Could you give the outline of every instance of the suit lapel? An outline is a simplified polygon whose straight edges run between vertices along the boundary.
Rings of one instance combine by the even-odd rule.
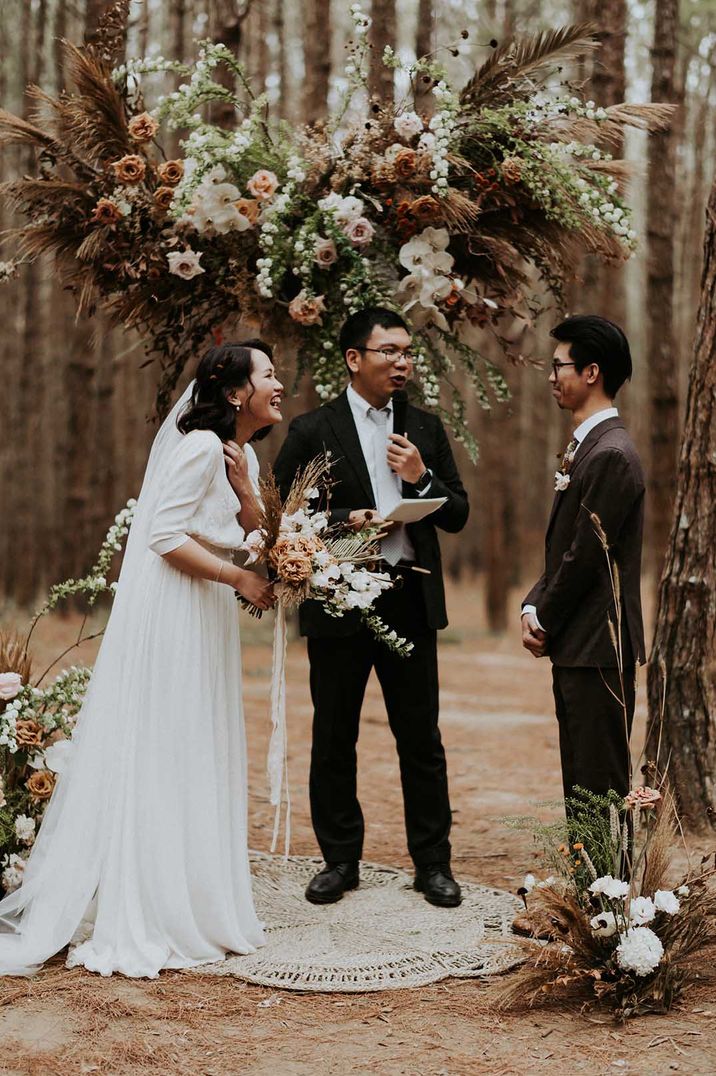
[[[330,425],[343,451],[344,458],[351,466],[366,498],[366,505],[374,505],[375,499],[366,463],[348,399],[344,390],[334,401],[326,405],[326,414]]]
[[[625,428],[619,416],[603,420],[589,432],[580,445],[569,473],[571,482],[579,469],[583,466],[584,462],[592,450],[598,443],[603,435],[613,428]],[[552,506],[547,528],[547,537],[550,533],[558,510],[564,498],[567,491],[556,493]]]

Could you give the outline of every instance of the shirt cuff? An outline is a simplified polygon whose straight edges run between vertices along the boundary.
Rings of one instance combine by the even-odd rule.
[[[543,631],[545,630],[541,624],[537,616],[537,610],[535,605],[527,604],[521,607],[521,615],[528,613],[533,614],[535,618],[538,628]]]

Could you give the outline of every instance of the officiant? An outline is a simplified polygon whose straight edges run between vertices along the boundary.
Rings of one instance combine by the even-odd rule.
[[[378,525],[385,534],[381,541],[381,568],[395,577],[396,585],[379,599],[374,612],[414,645],[409,658],[396,655],[365,628],[357,611],[337,619],[328,616],[317,601],[306,601],[300,609],[300,631],[307,639],[314,718],[310,778],[310,798],[313,827],[326,865],[307,886],[306,898],[313,903],[333,903],[359,884],[359,865],[363,852],[364,820],[357,794],[356,748],[364,693],[372,668],[379,679],[399,759],[408,847],[415,866],[415,887],[433,904],[450,908],[461,903],[460,888],[451,873],[451,815],[445,754],[438,724],[439,709],[437,631],[448,625],[437,529],[459,533],[469,516],[468,502],[441,419],[406,402],[405,388],[414,370],[410,331],[403,319],[391,310],[373,306],[352,314],[342,327],[339,340],[351,383],[337,398],[293,420],[273,469],[284,496],[297,472],[320,453],[329,451],[333,462],[330,521],[348,523],[356,529]],[[397,502],[422,498],[439,501],[436,509],[418,521],[402,524],[383,524]]]

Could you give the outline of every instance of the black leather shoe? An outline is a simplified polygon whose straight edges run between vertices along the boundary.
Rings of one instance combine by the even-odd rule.
[[[414,882],[414,889],[424,894],[426,900],[431,904],[442,907],[455,907],[459,905],[462,899],[460,887],[453,877],[448,863],[436,863],[417,867]]]
[[[359,887],[359,865],[357,861],[339,863],[326,863],[325,867],[310,880],[305,892],[305,896],[308,901],[315,904],[327,904],[339,901],[346,891]]]

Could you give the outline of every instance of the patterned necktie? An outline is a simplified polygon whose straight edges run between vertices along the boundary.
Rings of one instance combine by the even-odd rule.
[[[400,500],[400,494],[395,474],[391,470],[387,461],[387,425],[389,417],[388,409],[377,410],[372,407],[367,413],[374,426],[372,441],[373,445],[373,459],[376,489],[377,510],[384,519]],[[402,526],[395,526],[381,542],[381,556],[391,565],[397,564],[403,551]]]

